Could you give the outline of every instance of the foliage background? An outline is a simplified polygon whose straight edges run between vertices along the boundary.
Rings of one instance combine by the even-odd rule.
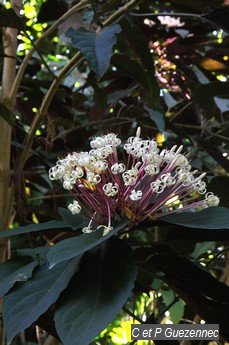
[[[44,33],[78,2],[68,0],[24,1],[20,10],[20,19],[14,16],[11,10],[12,2],[3,0],[0,10],[1,39],[0,44],[0,74],[3,81],[3,62],[7,57],[3,47],[5,26],[18,29],[18,45],[16,63],[18,72],[30,50],[34,52],[24,72],[18,90],[13,83],[9,94],[3,96],[0,105],[1,121],[7,121],[12,130],[10,174],[5,185],[13,185],[12,212],[2,226],[4,230],[9,223],[11,228],[32,223],[39,223],[59,218],[58,208],[67,206],[70,197],[60,186],[49,181],[47,172],[59,157],[63,157],[67,152],[88,149],[88,140],[95,135],[112,131],[124,138],[134,134],[137,127],[141,126],[143,136],[155,137],[161,148],[183,144],[193,166],[208,173],[209,189],[221,197],[221,206],[228,207],[228,75],[229,65],[228,42],[228,3],[220,0],[210,1],[132,1],[85,1],[79,11],[71,15],[35,48],[34,42],[40,39]],[[139,259],[147,250],[146,244],[157,242],[161,249],[161,259],[152,265],[157,268],[154,279],[139,274],[134,295],[117,318],[92,344],[129,344],[128,329],[131,318],[161,322],[199,322],[197,303],[204,310],[206,301],[202,298],[206,289],[206,278],[189,269],[188,262],[193,262],[206,269],[215,278],[229,285],[228,262],[228,232],[223,229],[215,231],[196,229],[187,229],[177,226],[160,225],[155,227],[145,224],[144,231],[139,231],[129,242],[140,243]],[[104,52],[100,51],[96,67],[87,55],[75,57],[80,44],[74,41],[75,33],[64,35],[69,28],[96,31],[111,15],[122,30],[116,35],[117,40],[109,53],[111,60],[107,70],[102,59]],[[11,251],[4,242],[8,254],[18,248],[41,246],[54,243],[55,232],[48,231],[15,238],[11,242]],[[39,328],[31,327],[15,340],[13,344],[41,344],[47,340],[47,334]],[[170,27],[160,23],[159,14],[171,13],[180,18],[181,26]],[[206,313],[217,322],[218,309],[222,307],[220,303],[206,309]],[[169,277],[166,284],[160,280],[160,271],[169,276],[169,271],[174,271],[174,277]],[[173,288],[175,278],[179,280],[183,276],[182,291]],[[50,87],[56,80],[59,86],[50,95]],[[102,43],[102,50],[109,42],[109,38]],[[188,261],[179,261],[175,254]],[[2,148],[8,145],[1,139]],[[4,161],[4,148],[0,158]],[[98,72],[99,65],[105,73]],[[220,289],[212,283],[212,289]],[[69,236],[63,231],[62,238]],[[70,69],[65,72],[70,61]],[[123,11],[117,16],[121,7]]]

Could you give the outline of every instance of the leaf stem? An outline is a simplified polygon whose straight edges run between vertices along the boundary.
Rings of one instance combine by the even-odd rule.
[[[103,26],[103,23],[102,23],[98,14],[94,0],[89,0],[90,4],[91,3],[95,18],[96,21],[100,28],[104,27]]]

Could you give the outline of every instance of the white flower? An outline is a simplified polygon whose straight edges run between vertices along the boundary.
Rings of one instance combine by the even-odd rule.
[[[82,167],[87,166],[89,165],[91,161],[90,156],[88,152],[80,152],[78,156],[78,165]]]
[[[111,146],[117,146],[121,144],[121,140],[113,133],[110,133],[102,137],[97,137],[93,140],[92,140],[90,144],[93,149],[96,148],[102,148],[108,145]]]
[[[135,137],[130,137],[127,141],[127,142],[124,146],[125,151],[126,149],[127,154],[129,154],[136,158],[144,157],[147,154],[153,152],[155,153],[158,152],[157,145],[155,141],[153,140],[143,140],[137,136]]]
[[[110,183],[108,183],[103,186],[103,190],[105,194],[105,195],[110,196],[108,197],[114,196],[118,193],[119,187],[118,189],[118,184],[115,183],[115,184],[108,182]]]
[[[193,183],[194,179],[194,177],[192,173],[187,172],[183,172],[182,168],[181,170],[177,171],[176,169],[176,171],[178,175],[178,181],[181,181],[183,185],[183,186],[187,186]]]
[[[68,209],[70,210],[72,214],[79,214],[81,211],[81,207],[78,201],[74,200],[73,203],[68,205]]]
[[[165,187],[164,183],[160,180],[159,179],[155,181],[150,184],[150,186],[153,192],[157,193],[158,194],[163,192],[165,188]]]
[[[117,146],[121,144],[121,141],[118,137],[117,139],[117,135],[113,133],[108,133],[110,134],[105,135],[105,140],[106,140],[108,145],[115,146]]]
[[[181,27],[186,23],[181,22],[181,21],[180,17],[174,18],[176,17],[168,16],[158,16],[158,20],[160,21],[162,25],[165,25],[169,27]]]
[[[72,171],[71,175],[75,180],[79,178],[82,178],[84,174],[84,172],[82,168],[80,167],[76,167],[75,170]]]
[[[97,185],[99,182],[100,184],[101,178],[99,174],[96,174],[90,171],[87,171],[87,180],[90,184]]]
[[[166,163],[170,163],[175,159],[173,158],[177,158],[176,157],[175,151],[174,153],[172,149],[171,150],[167,150],[165,149],[161,151],[160,156]]]
[[[87,227],[82,228],[82,232],[85,233],[91,233],[95,230],[92,229],[92,226],[88,225]]]
[[[169,187],[175,184],[176,182],[175,178],[171,176],[171,173],[166,173],[168,174],[162,174],[161,176],[161,180],[165,187]]]
[[[218,206],[219,198],[212,193],[207,193],[204,198],[199,198],[199,194],[206,194],[206,183],[202,180],[207,174],[203,173],[196,177],[198,170],[192,170],[187,157],[181,153],[183,147],[175,145],[169,150],[165,149],[160,152],[154,140],[144,140],[140,138],[140,128],[138,128],[135,136],[130,137],[124,146],[125,154],[121,156],[124,163],[120,163],[116,146],[120,145],[121,140],[113,133],[95,138],[91,143],[92,149],[88,152],[74,152],[57,161],[56,165],[49,170],[50,180],[61,180],[64,188],[70,190],[74,197],[80,200],[80,204],[75,200],[68,207],[73,214],[81,212],[81,205],[91,217],[88,226],[83,228],[83,232],[89,233],[103,227],[103,235],[111,231],[114,224],[125,214],[133,224],[150,217],[159,218],[168,213],[177,213],[193,209],[198,210],[210,206]],[[171,201],[176,197],[176,202]]]
[[[96,137],[95,139],[90,142],[90,145],[93,149],[96,148],[102,147],[106,145],[106,141],[105,138],[101,137]]]
[[[180,154],[178,155],[177,156],[174,163],[177,166],[182,167],[182,168],[187,170],[188,171],[192,170],[191,169],[191,165],[189,165],[189,163],[186,157]]]
[[[145,19],[144,20],[144,24],[145,24],[150,27],[154,26],[156,23],[154,21],[147,18]]]
[[[162,159],[160,155],[158,155],[156,151],[150,151],[149,153],[143,154],[142,159],[144,161],[148,164],[155,164],[159,165],[162,161]]]
[[[218,197],[213,194],[212,192],[208,192],[207,194],[206,192],[205,198],[208,206],[218,206],[220,201]]]
[[[65,169],[66,170],[64,166],[60,165],[56,165],[56,166],[51,168],[49,171],[49,178],[52,180],[57,180],[62,178],[65,173]]]
[[[107,235],[112,229],[113,231],[113,227],[109,226],[101,225],[96,228],[98,229],[103,228],[104,229],[103,234],[103,236]]]
[[[122,163],[116,163],[111,166],[111,171],[114,175],[120,173],[124,172],[126,168],[124,164]]]
[[[155,175],[159,173],[160,169],[158,165],[159,164],[148,164],[144,169],[146,174],[151,176]]]
[[[206,192],[206,183],[202,181],[202,178],[205,177],[206,173],[204,173],[202,174],[193,181],[194,190],[198,192],[200,193],[198,194],[205,194]]]
[[[108,167],[108,162],[105,160],[100,160],[98,161],[94,164],[94,165],[96,169],[99,172],[105,171]]]
[[[69,190],[73,189],[74,185],[74,183],[70,182],[72,181],[66,180],[64,181],[63,182],[63,188],[67,190]]]
[[[137,169],[133,167],[132,169],[128,170],[122,174],[123,179],[124,183],[126,186],[135,184],[138,176],[138,171]]]
[[[94,156],[97,160],[101,160],[106,159],[109,155],[113,153],[113,149],[112,146],[108,145],[107,145],[103,147],[90,150],[89,154],[91,155],[89,156]]]
[[[130,196],[129,196],[131,200],[136,201],[141,199],[142,195],[142,191],[140,190],[134,191],[136,190],[132,190]]]

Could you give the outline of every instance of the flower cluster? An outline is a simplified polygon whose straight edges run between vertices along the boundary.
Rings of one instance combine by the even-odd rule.
[[[162,25],[165,25],[169,27],[180,27],[184,26],[185,23],[181,22],[180,17],[174,18],[176,17],[168,16],[158,16],[158,19]]]
[[[109,232],[116,221],[126,216],[131,220],[132,225],[149,217],[155,219],[168,214],[192,210],[198,210],[210,206],[218,206],[219,198],[212,193],[206,191],[206,184],[203,180],[205,173],[199,174],[197,169],[193,171],[186,156],[181,153],[182,147],[173,146],[170,150],[163,149],[160,153],[155,140],[143,140],[140,136],[140,128],[138,128],[136,136],[128,138],[127,142],[122,146],[121,141],[116,135],[112,133],[96,138],[90,142],[91,148],[90,152],[74,152],[59,160],[56,165],[50,169],[49,176],[51,180],[61,180],[64,188],[71,191],[74,200],[68,207],[73,214],[82,212],[91,218],[89,225],[82,230],[87,233],[103,227],[105,234]],[[123,162],[119,162],[118,153],[119,146],[124,151]],[[200,199],[200,194],[205,196]]]

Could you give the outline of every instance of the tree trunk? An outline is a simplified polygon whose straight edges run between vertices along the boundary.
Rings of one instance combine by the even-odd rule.
[[[11,180],[11,136],[12,130],[10,125],[0,116],[0,194],[0,231],[6,229],[9,225],[12,218],[13,202],[13,186]],[[7,28],[3,30],[3,40],[4,54],[2,80],[2,91],[0,100],[8,109],[12,110],[14,109],[15,99],[10,102],[8,100],[8,94],[9,96],[16,74],[17,38],[18,30],[11,28]],[[10,254],[10,250],[7,250],[9,242],[7,239],[0,239],[0,263],[4,262]],[[22,6],[22,0],[11,0],[11,6],[18,15]],[[0,322],[1,338],[2,338],[1,343],[5,345],[5,331]],[[0,299],[0,312],[1,310],[1,301]]]
[[[0,191],[0,230],[3,230],[7,228],[10,222],[12,215],[13,198],[11,178],[11,168],[10,164],[11,148],[11,126],[0,116]],[[3,36],[4,58],[3,62],[2,85],[1,101],[9,109],[13,111],[15,100],[12,100],[9,104],[8,97],[10,92],[15,78],[16,70],[17,35],[18,31],[12,28],[7,28],[3,30]],[[0,262],[3,262],[6,258],[7,246],[5,240],[0,240]],[[11,0],[11,6],[18,15],[22,6],[22,0]]]

